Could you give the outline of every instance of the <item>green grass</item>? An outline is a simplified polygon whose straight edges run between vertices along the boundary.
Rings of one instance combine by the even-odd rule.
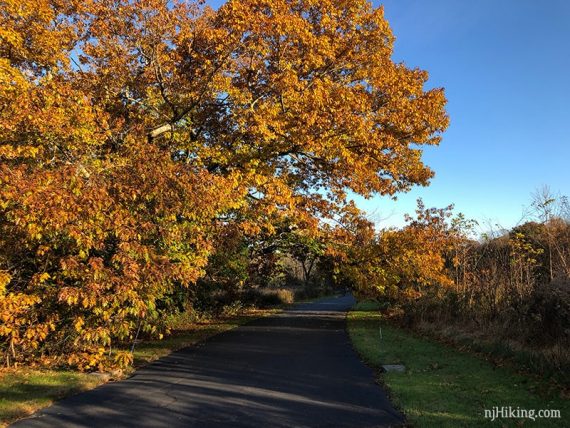
[[[437,323],[423,323],[414,328],[419,334],[451,345],[456,348],[465,350],[491,360],[500,365],[510,366],[516,370],[534,374],[539,373],[549,380],[552,385],[557,384],[563,389],[565,385],[570,386],[570,351],[561,344],[557,344],[548,348],[531,349],[528,345],[504,336],[504,330],[495,326],[482,328],[478,326],[436,322]]]
[[[38,409],[49,405],[54,401],[65,396],[81,391],[93,388],[102,383],[102,379],[96,376],[67,370],[51,370],[11,369],[11,370],[0,373],[0,426],[4,426],[11,421],[30,414]]]
[[[365,361],[373,367],[379,368],[383,364],[404,364],[408,370],[404,373],[385,373],[380,375],[380,381],[385,384],[395,405],[403,411],[411,425],[419,427],[470,427],[474,426],[521,427],[563,427],[570,426],[570,402],[561,398],[560,392],[544,380],[515,373],[508,368],[498,367],[473,355],[418,336],[389,324],[382,319],[374,303],[364,302],[355,306],[348,316],[349,333],[355,347]],[[557,409],[561,411],[562,419],[499,419],[494,422],[484,418],[484,409],[491,409],[495,406],[509,406],[524,409]]]
[[[10,422],[29,415],[61,398],[96,387],[106,381],[105,377],[68,370],[37,370],[26,368],[20,368],[0,371],[0,427],[6,426]],[[142,342],[135,347],[134,358],[134,367],[121,374],[114,374],[114,378],[126,377],[139,367],[179,349],[186,347],[215,335],[234,328],[256,318],[274,313],[274,310],[250,310],[216,320],[197,322],[191,317],[185,318],[181,316],[171,321],[174,329],[173,334],[162,340]]]

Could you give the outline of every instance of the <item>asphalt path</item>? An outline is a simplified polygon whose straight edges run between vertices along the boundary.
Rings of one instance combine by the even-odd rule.
[[[172,354],[138,370],[129,379],[105,385],[60,401],[29,418],[16,422],[13,427],[254,427],[389,427],[402,425],[403,418],[392,406],[382,388],[374,382],[374,373],[360,361],[352,347],[346,331],[346,312],[353,303],[352,297],[346,296],[297,305],[292,309],[253,322]]]

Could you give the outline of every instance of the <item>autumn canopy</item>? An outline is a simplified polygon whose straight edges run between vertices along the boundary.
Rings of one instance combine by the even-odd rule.
[[[272,235],[279,224],[293,224],[309,236],[329,219],[347,218],[347,193],[393,195],[416,184],[427,184],[433,173],[421,161],[422,145],[436,145],[448,122],[442,89],[424,90],[428,73],[391,61],[393,36],[381,9],[374,9],[367,0],[230,0],[216,12],[199,2],[155,0],[0,0],[0,350],[8,362],[66,355],[67,363],[85,368],[104,364],[116,342],[130,338],[139,326],[150,333],[157,329],[156,319],[168,308],[168,297],[182,287],[191,288],[205,271],[222,238],[235,229],[248,236]]]

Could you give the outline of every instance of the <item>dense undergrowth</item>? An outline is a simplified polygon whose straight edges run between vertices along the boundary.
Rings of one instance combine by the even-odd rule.
[[[382,301],[387,314],[400,325],[428,335],[482,352],[513,357],[533,371],[550,374],[568,383],[570,368],[570,213],[566,197],[544,194],[533,202],[536,219],[497,234],[473,239],[474,223],[453,215],[451,208],[441,210],[426,209],[420,204],[415,218],[410,217],[404,229],[383,231],[354,250],[353,258],[362,262],[349,267],[347,279],[356,285],[357,295]]]

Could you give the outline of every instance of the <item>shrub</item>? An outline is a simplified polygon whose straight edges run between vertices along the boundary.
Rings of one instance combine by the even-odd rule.
[[[278,298],[282,304],[292,304],[295,300],[294,292],[288,289],[279,289],[276,294]]]
[[[533,296],[527,315],[527,325],[530,331],[529,338],[534,343],[544,344],[545,343],[552,343],[557,340],[570,345],[570,279],[558,279],[549,284],[545,284],[537,288]]]

